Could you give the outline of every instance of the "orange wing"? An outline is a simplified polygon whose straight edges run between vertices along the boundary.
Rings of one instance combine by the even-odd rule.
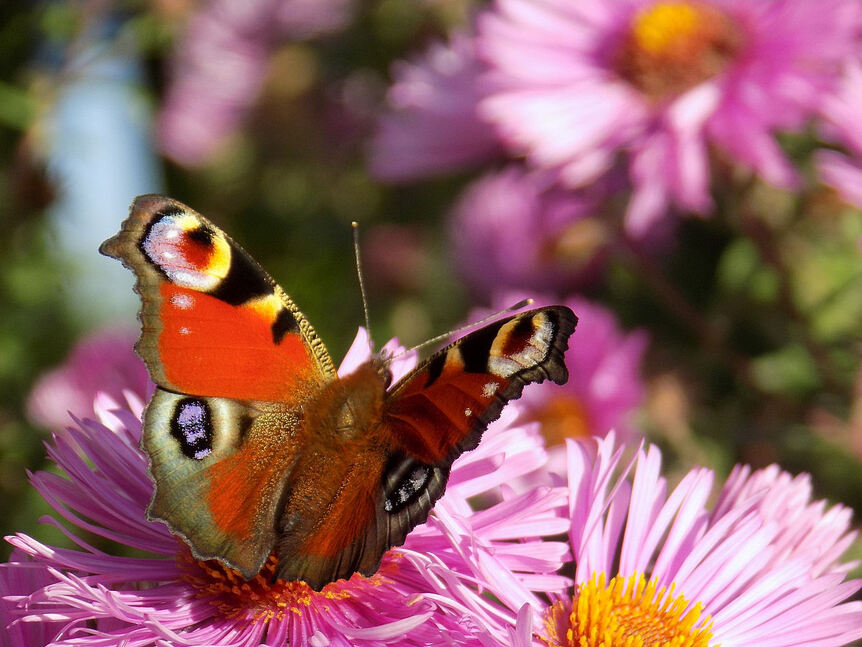
[[[157,385],[169,390],[202,396],[295,403],[308,398],[321,384],[335,378],[335,369],[325,348],[296,306],[274,281],[239,245],[206,219],[184,205],[167,197],[149,195],[137,198],[119,234],[103,243],[100,252],[119,259],[137,275],[136,290],[141,294],[143,331],[137,347]]]

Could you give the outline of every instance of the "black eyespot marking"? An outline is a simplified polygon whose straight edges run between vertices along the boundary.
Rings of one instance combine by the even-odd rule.
[[[414,463],[411,470],[399,479],[394,488],[389,494],[383,504],[383,509],[387,512],[397,512],[419,497],[431,477],[431,468],[427,465],[423,465],[420,463]]]
[[[493,343],[503,325],[509,322],[504,319],[472,333],[465,337],[457,348],[460,352],[464,365],[465,372],[472,373],[488,373],[488,361]]]
[[[200,461],[212,452],[213,430],[211,416],[207,403],[203,400],[192,398],[184,398],[177,403],[170,425],[170,433],[179,443],[181,450],[186,457]]]
[[[280,311],[271,327],[274,342],[277,346],[288,332],[295,333],[299,333],[299,327],[296,319],[292,313],[285,308]]]
[[[215,297],[231,305],[240,305],[252,299],[273,293],[273,288],[267,281],[261,269],[244,253],[233,247],[231,257],[231,263],[227,275],[210,294]]]
[[[213,244],[214,232],[205,226],[200,226],[185,233],[187,239],[206,247],[212,247]]]

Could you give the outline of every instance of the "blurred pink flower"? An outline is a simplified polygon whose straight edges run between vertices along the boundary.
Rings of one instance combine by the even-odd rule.
[[[836,92],[826,95],[823,100],[822,114],[825,121],[823,129],[824,137],[846,149],[847,155],[831,150],[820,150],[815,153],[815,162],[822,181],[836,189],[845,201],[862,209],[862,126],[858,117],[862,112],[862,63],[858,60],[847,65],[841,84]]]
[[[737,161],[754,169],[766,180],[781,187],[794,187],[798,176],[774,139],[776,131],[800,129],[818,110],[822,96],[836,87],[843,63],[858,49],[859,3],[827,0],[814,3],[783,0],[764,2],[733,0],[630,0],[614,2],[599,0],[501,0],[479,17],[476,49],[489,65],[488,79],[493,82],[479,112],[496,124],[502,137],[515,152],[522,151],[536,167],[560,169],[562,182],[577,188],[593,182],[616,163],[621,152],[635,191],[628,207],[627,226],[634,235],[644,232],[672,206],[704,214],[711,211],[709,145],[714,144]]]
[[[137,334],[118,330],[106,329],[95,333],[83,339],[75,345],[63,365],[40,377],[30,393],[27,404],[27,416],[33,424],[55,430],[64,429],[71,421],[69,413],[82,417],[93,416],[93,404],[98,392],[103,392],[116,401],[124,401],[123,391],[130,391],[144,396],[148,395],[152,387],[144,364],[133,349]]]
[[[524,645],[535,630],[550,647],[600,644],[614,645],[637,644],[640,637],[651,644],[718,645],[725,647],[791,647],[801,645],[839,647],[862,637],[862,601],[850,601],[862,581],[844,579],[855,563],[838,561],[856,536],[849,529],[852,511],[840,505],[827,509],[826,501],[812,501],[812,487],[808,475],[793,476],[774,466],[753,472],[746,465],[734,468],[711,511],[707,505],[712,489],[713,471],[703,468],[692,469],[669,494],[666,480],[660,475],[661,453],[652,445],[638,450],[634,463],[625,464],[612,436],[601,440],[568,443],[569,532],[575,588],[562,595],[551,595],[552,605],[519,615],[517,635]]]
[[[513,625],[508,607],[539,599],[536,594],[565,588],[567,578],[554,574],[569,553],[565,544],[541,539],[565,530],[563,489],[535,488],[517,495],[506,488],[510,481],[541,468],[547,458],[536,431],[510,424],[515,413],[510,411],[487,431],[479,447],[461,457],[453,466],[447,489],[427,523],[413,530],[404,546],[388,552],[377,575],[334,582],[317,594],[301,582],[272,581],[273,563],[269,561],[261,575],[248,582],[216,562],[197,562],[163,524],[146,520],[145,510],[153,492],[146,459],[139,446],[142,403],[131,396],[130,409],[99,407],[101,423],[87,419],[48,446],[49,455],[66,476],[43,472],[32,475],[33,485],[75,531],[65,531],[77,549],[54,548],[21,533],[6,539],[27,557],[5,565],[0,578],[0,610],[4,619],[13,618],[12,631],[32,625],[46,631],[60,628],[50,644],[99,646],[173,644],[206,645],[430,645],[490,645],[487,628],[464,614]],[[144,553],[140,556],[124,557],[103,553],[78,536],[81,530]],[[340,369],[346,372],[368,355],[367,339],[361,331]],[[487,498],[494,492],[494,503],[483,510],[473,508],[476,498]],[[409,369],[411,361],[406,355],[392,368],[400,374]],[[499,602],[484,599],[477,589],[495,591]],[[458,604],[448,592],[460,590]],[[10,585],[30,575],[36,580]]]
[[[264,80],[270,55],[281,40],[306,38],[342,28],[352,16],[355,0],[213,0],[204,4],[189,20],[171,61],[171,78],[162,110],[158,118],[158,139],[163,152],[182,164],[193,165],[204,163],[227,135],[237,128],[256,100]]]
[[[815,152],[815,162],[822,181],[835,189],[846,202],[862,209],[862,159],[850,156],[835,151],[821,150]]]
[[[370,167],[373,174],[385,181],[407,181],[471,167],[490,160],[503,152],[493,127],[479,118],[477,109],[480,93],[478,79],[483,67],[476,59],[472,40],[465,34],[455,33],[448,44],[435,43],[422,55],[411,61],[399,61],[392,66],[392,75],[395,80],[388,93],[386,110],[379,120],[377,131],[370,145]]]
[[[468,187],[455,206],[450,217],[449,235],[457,266],[475,294],[486,299],[495,292],[507,289],[565,292],[590,282],[601,271],[611,235],[608,223],[599,217],[599,206],[603,193],[599,190],[575,192],[561,188],[546,174],[526,171],[519,165],[511,165],[500,171],[487,174]]]

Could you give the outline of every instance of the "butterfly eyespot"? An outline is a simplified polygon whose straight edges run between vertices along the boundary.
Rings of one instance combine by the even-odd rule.
[[[211,413],[206,402],[202,400],[193,398],[185,398],[177,402],[170,425],[172,436],[177,440],[184,455],[195,460],[201,460],[212,452],[213,430]]]
[[[387,512],[392,513],[397,512],[402,509],[417,497],[424,489],[430,478],[432,471],[429,466],[420,464],[415,464],[412,470],[405,476],[399,480],[393,491],[391,491],[384,501],[384,508]]]
[[[149,260],[165,274],[171,281],[180,286],[201,291],[214,290],[227,275],[231,265],[231,252],[229,244],[222,234],[211,229],[193,216],[179,211],[169,211],[151,222],[140,244],[142,250]]]

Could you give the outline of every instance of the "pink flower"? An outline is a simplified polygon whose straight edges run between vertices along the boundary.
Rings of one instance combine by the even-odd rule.
[[[597,216],[603,192],[598,187],[586,193],[564,190],[545,174],[528,172],[520,166],[511,165],[499,172],[488,174],[468,187],[452,211],[449,234],[458,267],[473,291],[486,299],[495,292],[507,289],[567,292],[575,286],[589,283],[602,268],[611,234],[606,222]]]
[[[708,507],[714,475],[709,469],[693,468],[669,494],[666,480],[660,476],[661,454],[654,446],[639,449],[633,461],[628,463],[612,438],[568,443],[569,535],[573,556],[574,588],[553,598],[550,606],[521,609],[514,635],[525,645],[537,632],[546,646],[557,647],[638,644],[639,638],[649,639],[643,644],[718,645],[725,647],[788,647],[800,645],[839,647],[862,637],[862,601],[849,601],[862,582],[845,578],[854,564],[838,561],[856,535],[849,531],[851,510],[811,500],[812,490],[808,475],[792,476],[774,466],[756,471],[738,465],[725,483],[714,506]]]
[[[15,609],[17,602],[41,588],[51,583],[54,579],[46,566],[29,559],[18,550],[13,550],[8,563],[0,564],[0,647],[31,647],[48,644],[53,636],[62,628],[61,624],[53,622],[35,623],[14,622],[19,614]]]
[[[859,123],[859,116],[862,112],[862,62],[857,60],[847,65],[841,84],[836,92],[825,96],[823,103],[822,112],[825,122],[823,130],[825,137],[844,147],[848,154],[827,150],[820,150],[815,153],[815,162],[822,180],[837,190],[844,200],[862,209],[862,128]]]
[[[462,605],[452,601],[449,590],[491,586],[501,592],[500,603],[489,601],[474,612],[515,621],[502,602],[512,605],[565,586],[566,578],[554,574],[568,553],[564,543],[543,541],[540,536],[562,532],[567,522],[561,517],[566,493],[542,487],[517,495],[507,490],[507,482],[540,468],[547,459],[535,430],[508,424],[510,417],[494,424],[479,447],[461,457],[453,467],[447,491],[427,523],[415,529],[403,547],[388,552],[377,575],[332,583],[316,594],[301,582],[271,581],[273,563],[266,564],[261,575],[248,582],[216,562],[197,562],[163,524],[145,520],[145,510],[152,493],[145,455],[139,450],[141,402],[132,397],[129,409],[99,407],[101,422],[83,421],[48,446],[49,455],[66,475],[34,473],[31,483],[69,525],[144,553],[136,557],[114,556],[92,547],[74,531],[65,531],[78,548],[64,549],[47,546],[21,533],[6,539],[30,560],[8,563],[0,580],[0,596],[8,595],[0,609],[13,630],[33,625],[54,633],[52,645],[249,645],[478,645],[487,629],[465,617]],[[341,367],[344,372],[368,356],[367,340],[361,332]],[[21,588],[6,586],[11,577],[23,577],[33,567],[38,579]],[[477,511],[471,502],[494,493],[494,504]],[[408,370],[412,360],[402,356],[392,366],[398,373]]]
[[[164,105],[158,119],[158,139],[164,152],[182,164],[193,165],[204,163],[231,132],[237,128],[255,101],[263,84],[269,57],[280,40],[304,38],[339,29],[347,23],[353,11],[353,0],[212,0],[192,16],[173,58],[171,76]]]
[[[62,366],[40,377],[31,392],[27,404],[27,416],[34,424],[55,430],[64,428],[70,421],[69,412],[81,417],[92,416],[94,400],[98,392],[103,392],[115,400],[122,401],[124,390],[146,396],[152,389],[144,363],[138,358],[133,349],[135,333],[117,330],[107,329],[95,333],[81,340],[72,350]]]
[[[480,95],[478,80],[483,67],[476,59],[472,40],[464,34],[454,34],[449,44],[435,43],[419,58],[394,64],[391,72],[395,80],[387,95],[387,110],[380,118],[377,131],[370,145],[370,165],[372,173],[381,179],[389,181],[407,181],[470,167],[489,160],[500,154],[501,148],[493,127],[479,118],[476,110]]]
[[[577,187],[587,185],[612,168],[622,153],[634,191],[627,213],[627,225],[631,233],[644,233],[671,205],[706,215],[711,209],[709,147],[714,145],[776,186],[793,187],[798,176],[773,137],[778,130],[799,130],[819,109],[822,96],[837,86],[843,64],[858,47],[859,3],[826,0],[815,3],[780,0],[757,2],[737,0],[497,0],[493,8],[479,17],[476,47],[489,66],[488,78],[493,81],[479,112],[494,123],[511,149],[525,153],[534,166],[559,169],[563,183]]]
[[[835,151],[822,150],[815,153],[815,162],[822,181],[834,188],[847,203],[854,205],[858,208],[862,208],[862,159],[846,155]]]

